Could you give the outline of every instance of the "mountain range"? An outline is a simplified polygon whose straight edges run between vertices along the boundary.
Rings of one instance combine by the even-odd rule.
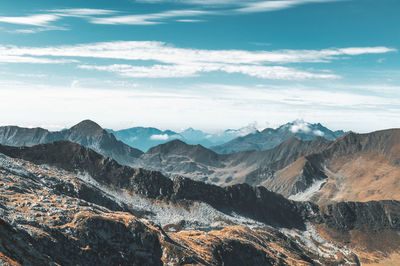
[[[235,153],[240,151],[259,150],[266,150],[277,146],[284,141],[290,138],[294,137],[301,140],[312,140],[318,137],[322,137],[329,140],[333,140],[345,134],[343,131],[332,131],[324,127],[320,124],[310,124],[300,120],[295,121],[282,126],[276,129],[268,128],[260,132],[256,128],[254,124],[238,129],[229,129],[220,133],[212,134],[190,128],[179,133],[169,130],[160,130],[156,128],[148,127],[135,127],[121,130],[103,129],[96,123],[90,120],[85,120],[70,128],[55,132],[50,131],[42,128],[23,128],[16,126],[6,126],[0,127],[0,144],[15,146],[29,146],[63,140],[69,140],[91,148],[105,156],[110,156],[121,163],[129,165],[144,151],[148,151],[152,147],[169,142],[173,140],[180,140],[188,144],[195,145],[201,145],[214,151],[221,154]],[[108,149],[113,146],[114,152]]]
[[[114,134],[117,139],[133,147],[141,150],[145,152],[151,148],[170,141],[178,139],[188,144],[195,145],[199,144],[216,152],[222,154],[226,154],[252,150],[267,150],[275,147],[287,139],[294,137],[301,140],[312,140],[318,137],[322,137],[328,140],[334,140],[346,134],[343,130],[332,131],[320,124],[311,124],[301,120],[297,120],[281,126],[276,129],[271,128],[267,128],[261,131],[257,129],[255,124],[251,124],[245,127],[238,129],[229,129],[222,132],[213,134],[190,128],[178,133],[170,130],[165,131],[150,127],[136,127],[115,131],[107,128],[107,131]]]
[[[221,186],[226,186],[244,183],[263,186],[272,191],[294,200],[309,200],[321,204],[344,200],[364,201],[382,199],[393,199],[400,200],[396,193],[397,181],[400,171],[398,145],[400,138],[399,130],[395,129],[364,134],[349,133],[335,140],[331,140],[318,136],[310,140],[301,140],[295,137],[288,138],[272,149],[243,151],[229,154],[219,154],[201,145],[191,145],[177,139],[151,148],[145,153],[131,147],[116,139],[113,134],[106,131],[93,121],[85,120],[69,129],[53,132],[38,128],[28,129],[10,126],[0,128],[0,144],[11,146],[30,146],[62,140],[71,141],[92,149],[104,156],[114,158],[119,164],[158,171],[169,177],[185,176],[191,179]],[[320,130],[328,138],[335,139],[335,134],[340,134],[344,132],[332,132],[317,124],[309,124],[298,120],[276,129],[274,134],[296,131],[293,126],[308,132]],[[335,151],[348,151],[342,154]],[[360,181],[365,185],[359,187]],[[152,133],[160,133],[154,129]]]
[[[114,135],[106,131],[96,123],[90,120],[85,120],[70,128],[61,131],[53,132],[40,128],[23,128],[15,126],[6,126],[0,127],[0,144],[12,146],[32,146],[40,144],[49,143],[62,140],[66,140],[74,142],[90,148],[99,153],[105,156],[113,158],[120,163],[128,165],[135,161],[143,152],[137,149],[131,147],[116,139]]]
[[[68,141],[59,141],[30,147],[0,146],[0,214],[0,261],[5,264],[18,265],[58,264],[62,265],[89,264],[108,265],[113,264],[156,265],[356,265],[378,263],[396,263],[400,238],[400,202],[394,200],[365,202],[335,202],[325,205],[319,205],[311,202],[290,200],[261,186],[254,187],[244,184],[221,187],[182,177],[168,178],[159,172],[132,168],[118,164],[115,160],[103,156],[90,149]],[[380,148],[396,163],[392,147],[371,143],[386,139],[390,132],[364,137],[357,151],[367,152]],[[326,155],[335,154],[343,155],[356,150],[332,144]]]
[[[256,150],[267,150],[275,147],[286,140],[294,137],[300,140],[309,141],[307,140],[312,140],[318,137],[322,137],[328,140],[334,140],[346,134],[347,133],[341,130],[337,131],[332,131],[325,127],[319,123],[315,124],[308,123],[302,120],[297,120],[281,126],[275,129],[271,128],[267,128],[261,131],[256,131],[250,134],[236,138],[223,144],[211,147],[212,150],[218,153],[225,154],[233,153],[241,151]]]
[[[384,199],[393,199],[400,200],[400,196],[397,192],[400,187],[398,182],[400,174],[400,128],[363,134],[350,133],[334,141],[330,141],[320,137],[310,141],[302,141],[295,138],[291,138],[272,149],[264,151],[248,151],[231,154],[218,154],[199,145],[189,145],[177,140],[154,147],[140,157],[136,162],[136,166],[160,171],[169,176],[185,176],[198,180],[223,186],[244,183],[252,185],[261,185],[272,191],[276,192],[295,200],[309,200],[322,204],[340,201],[364,201]]]
[[[180,132],[179,133],[171,130],[162,130],[151,127],[135,127],[127,129],[119,130],[105,129],[110,133],[114,134],[117,139],[131,146],[141,150],[146,151],[155,146],[177,139],[181,140],[188,144],[192,144],[196,145],[199,144],[205,147],[209,147],[217,145],[223,144],[237,137],[243,136],[256,131],[255,124],[249,124],[251,125],[238,129],[229,129],[219,133],[209,133],[190,128]]]
[[[169,176],[178,176],[183,175],[193,179],[220,185],[225,185],[242,183],[246,182],[246,176],[261,167],[279,161],[284,161],[283,165],[293,162],[300,156],[304,156],[321,151],[328,146],[329,141],[319,137],[312,141],[300,141],[295,138],[289,139],[272,149],[264,151],[248,151],[231,154],[218,154],[211,150],[199,145],[189,145],[179,140],[175,140],[152,148],[137,159],[134,165],[138,167],[160,171]]]

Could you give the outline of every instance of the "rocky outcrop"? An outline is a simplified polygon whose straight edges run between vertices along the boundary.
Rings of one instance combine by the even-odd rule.
[[[23,128],[15,126],[4,126],[0,128],[0,143],[4,145],[15,146],[32,146],[44,143],[47,143],[61,140],[62,136],[61,132],[51,132],[47,130],[40,128]]]
[[[372,201],[370,202],[341,202],[324,206],[320,208],[319,215],[317,221],[324,224],[329,227],[341,232],[347,232],[351,230],[360,230],[381,231],[389,229],[390,230],[400,231],[400,201]]]

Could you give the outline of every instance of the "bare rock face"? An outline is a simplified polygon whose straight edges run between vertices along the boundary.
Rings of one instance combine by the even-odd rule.
[[[341,202],[321,207],[319,218],[321,222],[329,227],[341,232],[357,229],[360,230],[365,229],[377,231],[381,231],[389,229],[392,230],[400,231],[400,202],[396,201],[373,201],[365,203],[355,202]]]

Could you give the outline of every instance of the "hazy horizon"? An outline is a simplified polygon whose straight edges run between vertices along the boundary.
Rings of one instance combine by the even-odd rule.
[[[342,130],[346,132],[365,133],[369,133],[375,131],[383,130],[392,128],[379,128],[372,131],[357,131],[351,128],[337,128],[331,127],[323,123],[317,121],[313,122],[307,121],[301,118],[276,124],[272,124],[268,122],[265,122],[264,126],[256,122],[249,123],[245,125],[237,127],[223,128],[198,128],[191,126],[183,127],[179,128],[175,127],[162,127],[151,125],[139,125],[127,123],[125,127],[125,123],[121,123],[119,127],[104,126],[104,124],[89,118],[87,118],[71,124],[67,124],[63,126],[59,125],[50,125],[42,124],[36,125],[4,124],[0,124],[0,127],[7,126],[15,126],[27,128],[41,128],[46,129],[50,131],[58,131],[71,128],[81,122],[86,120],[90,120],[98,124],[104,129],[117,131],[140,127],[147,128],[155,128],[164,131],[170,130],[177,133],[181,133],[186,130],[190,129],[199,130],[205,133],[216,134],[222,133],[227,130],[240,130],[238,129],[246,130],[250,133],[255,132],[255,130],[261,131],[268,128],[276,129],[280,127],[289,123],[293,123],[296,125],[300,125],[304,123],[313,124],[317,124],[319,123],[323,126],[333,131],[337,131]]]

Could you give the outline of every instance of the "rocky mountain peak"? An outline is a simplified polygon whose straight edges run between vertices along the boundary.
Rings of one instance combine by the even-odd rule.
[[[176,139],[166,143],[158,145],[158,146],[152,148],[147,152],[150,153],[168,153],[172,151],[175,151],[180,150],[178,151],[189,149],[192,145],[187,144],[184,142],[178,139]]]
[[[105,133],[105,132],[102,127],[93,121],[91,120],[84,120],[69,129],[73,132],[78,133],[85,135],[97,135]]]

